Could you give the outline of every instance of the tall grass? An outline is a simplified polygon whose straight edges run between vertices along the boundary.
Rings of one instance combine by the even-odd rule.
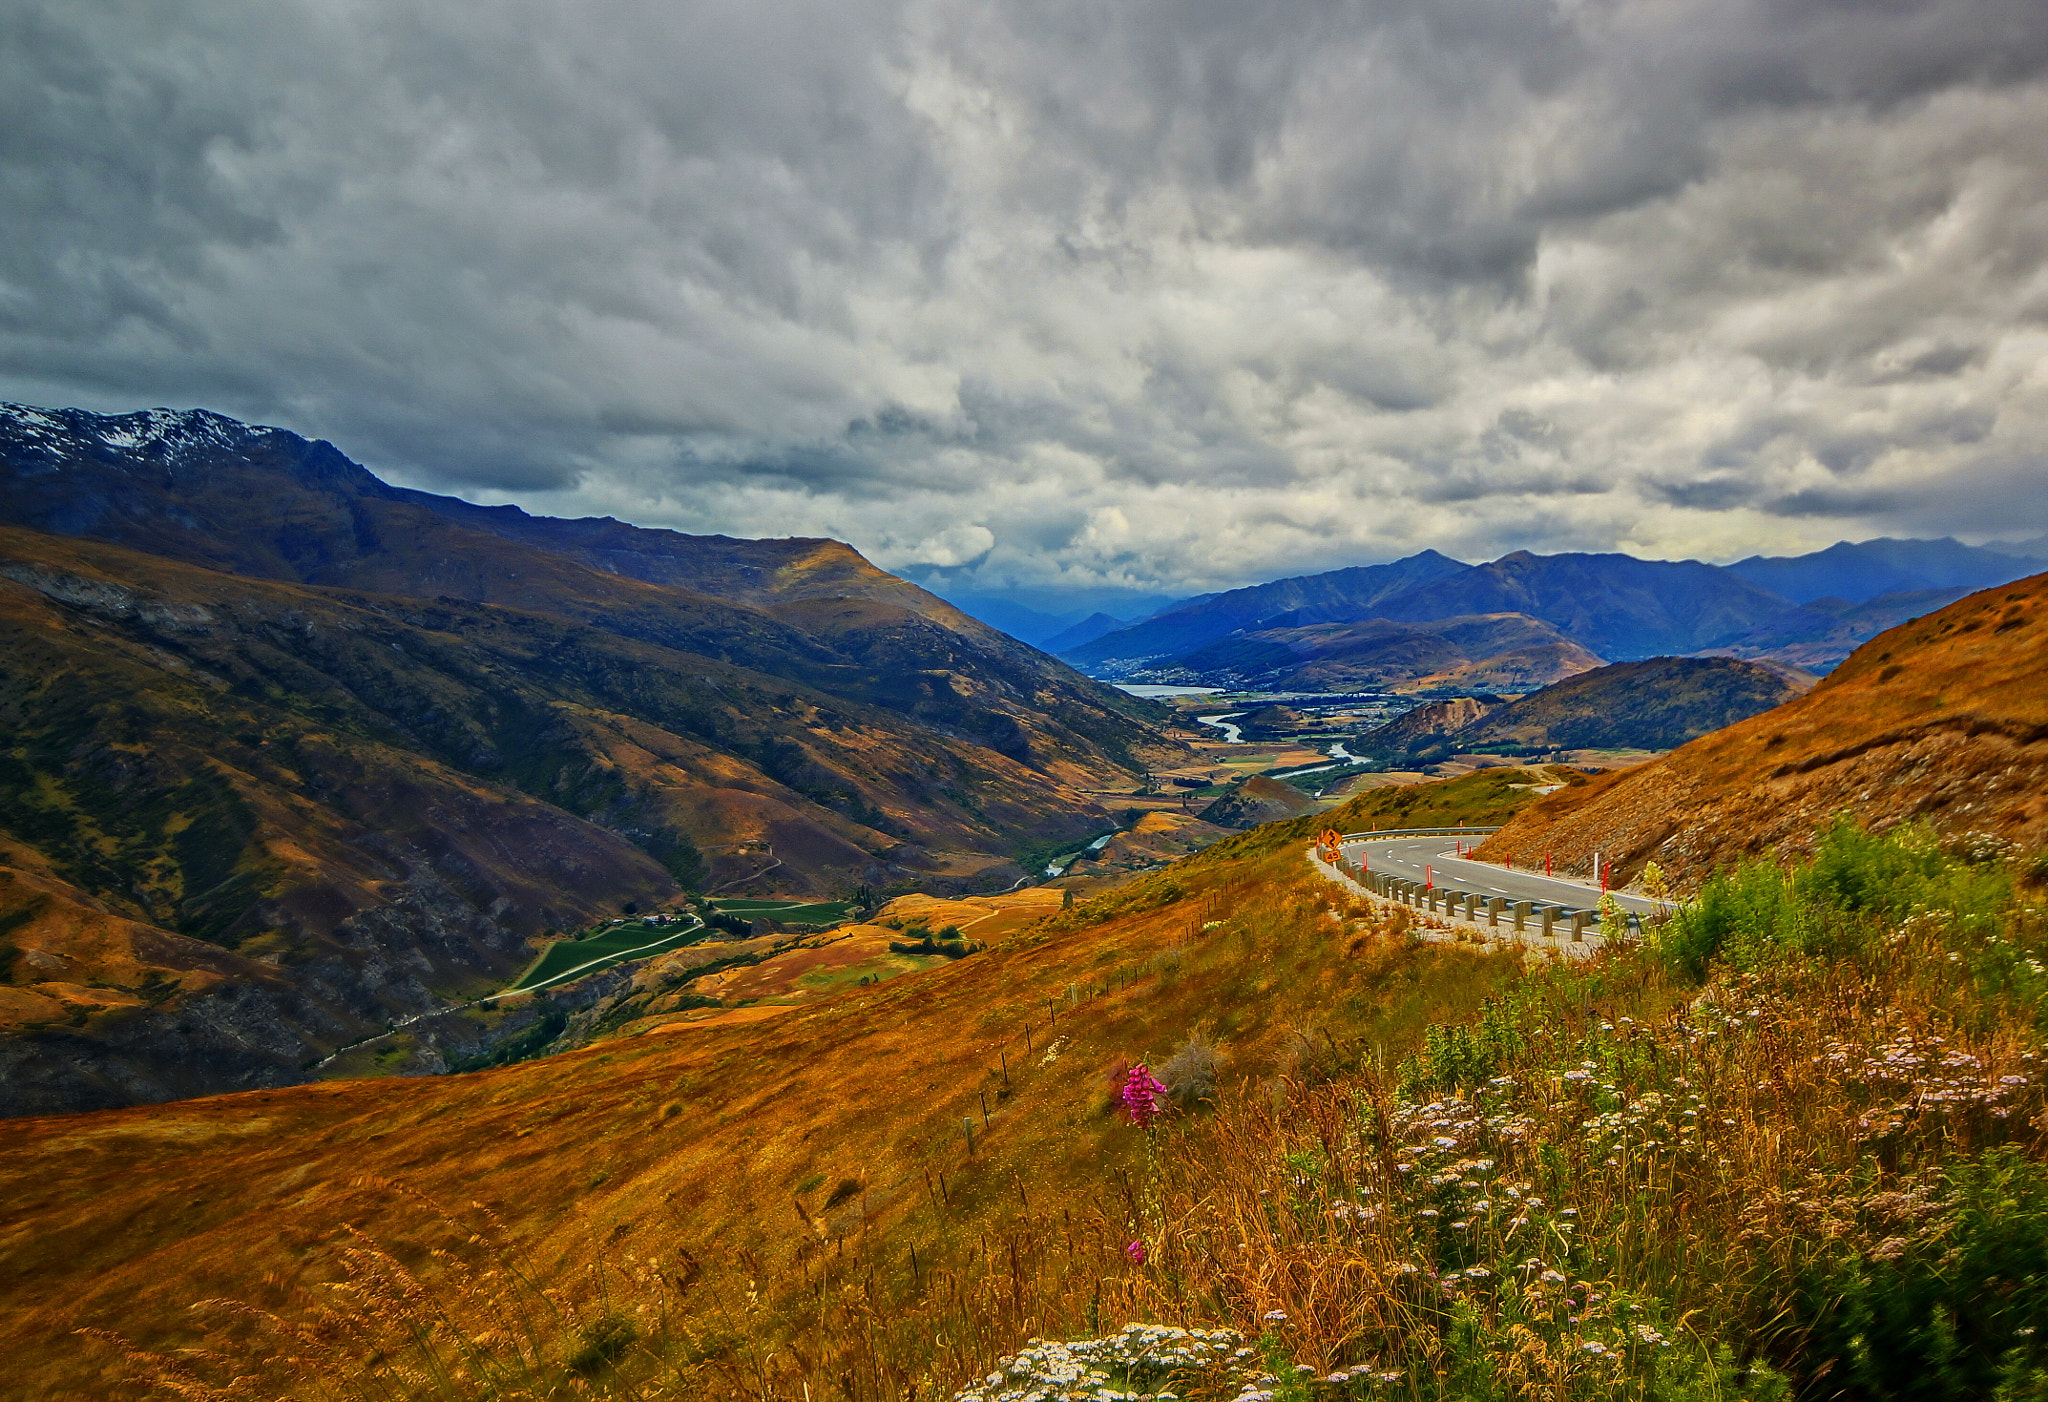
[[[670,1255],[607,1263],[590,1278],[544,1289],[512,1268],[509,1244],[472,1231],[482,1264],[455,1253],[416,1270],[359,1242],[329,1355],[275,1320],[289,1347],[224,1349],[228,1375],[323,1358],[327,1391],[206,1392],[156,1379],[187,1396],[747,1398],[858,1402],[943,1398],[1029,1338],[1104,1335],[1133,1320],[1232,1327],[1261,1342],[1276,1399],[1593,1400],[2048,1398],[2048,1077],[2041,1046],[2048,976],[2048,922],[1996,844],[1944,844],[1918,828],[1874,835],[1842,822],[1804,863],[1731,870],[1641,945],[1571,965],[1416,952],[1411,933],[1362,906],[1331,910],[1327,889],[1221,878],[1194,897],[1174,968],[1138,974],[1161,995],[1211,1007],[1259,997],[1305,941],[1336,942],[1378,1000],[1299,1027],[1279,1060],[1223,1077],[1151,1129],[1106,1127],[1108,1097],[1040,1137],[1089,1136],[1100,1156],[1078,1180],[1028,1157],[936,1165],[914,1200],[870,1209],[863,1194],[827,1215],[796,1206],[784,1248],[691,1242],[679,1217]]]
[[[435,1243],[411,1260],[362,1233],[349,1228],[328,1253],[329,1280],[296,1290],[284,1309],[259,1309],[232,1299],[203,1300],[191,1307],[205,1342],[174,1353],[140,1349],[111,1331],[83,1330],[125,1359],[130,1379],[142,1391],[200,1402],[256,1402],[260,1399],[303,1398],[329,1402],[449,1402],[486,1398],[512,1402],[544,1402],[592,1394],[640,1402],[679,1397],[677,1371],[649,1346],[671,1344],[676,1289],[688,1282],[648,1260],[599,1252],[593,1265],[569,1279],[546,1282],[494,1213],[477,1203],[461,1214],[398,1184],[358,1185],[359,1194],[401,1197],[418,1220],[435,1226]]]
[[[1406,1061],[1227,1103],[1214,1126],[1179,1138],[1157,1184],[1174,1237],[1152,1276],[1154,1313],[1281,1314],[1285,1350],[1317,1368],[1314,1396],[1433,1398],[1724,1397],[1965,1398],[2048,1395],[2048,1180],[2040,1161],[2048,1118],[2039,1036],[2048,923],[2016,897],[2010,865],[1947,851],[1921,830],[1875,835],[1838,823],[1809,862],[1785,870],[1755,863],[1716,880],[1644,950],[1541,975],[1463,1024],[1433,1028]]]

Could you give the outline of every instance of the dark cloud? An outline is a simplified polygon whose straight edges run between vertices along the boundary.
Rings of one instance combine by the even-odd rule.
[[[1205,589],[1435,547],[1468,559],[1523,546],[1729,557],[1879,533],[2038,534],[2048,382],[2048,15],[2035,0],[1057,0],[852,0],[826,7],[775,0],[483,0],[482,4],[0,0],[0,395],[106,409],[193,402],[323,436],[398,479],[548,509],[750,534],[831,533],[952,584],[1107,598]]]

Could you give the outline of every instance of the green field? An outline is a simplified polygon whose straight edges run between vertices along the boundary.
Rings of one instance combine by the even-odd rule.
[[[701,923],[650,929],[636,921],[580,939],[562,939],[550,945],[540,958],[511,985],[508,991],[530,990],[548,984],[578,966],[603,960],[578,976],[594,974],[629,957],[646,957],[699,940],[706,932]]]
[[[764,918],[797,923],[824,923],[844,921],[853,909],[852,903],[840,901],[796,901],[761,898],[718,898],[709,902],[718,911],[748,918]]]

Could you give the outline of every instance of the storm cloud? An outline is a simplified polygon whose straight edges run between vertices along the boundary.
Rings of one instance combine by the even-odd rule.
[[[982,590],[1191,592],[1435,548],[1470,559],[1526,546],[1720,559],[1887,533],[2033,537],[2048,528],[2048,20],[2037,0],[844,0],[829,4],[564,0],[0,3],[0,397],[101,409],[200,405],[328,438],[390,479],[537,510],[749,535],[835,534],[887,566]]]

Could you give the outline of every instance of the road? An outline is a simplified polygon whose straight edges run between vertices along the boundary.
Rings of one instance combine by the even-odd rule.
[[[1429,836],[1368,839],[1344,843],[1344,856],[1372,871],[1417,881],[1433,878],[1438,887],[1518,900],[1531,900],[1582,909],[1596,909],[1600,895],[1598,887],[1586,882],[1507,870],[1496,864],[1458,858],[1455,837]],[[1646,898],[1616,892],[1614,897],[1624,910],[1643,916],[1657,912],[1660,904]]]

